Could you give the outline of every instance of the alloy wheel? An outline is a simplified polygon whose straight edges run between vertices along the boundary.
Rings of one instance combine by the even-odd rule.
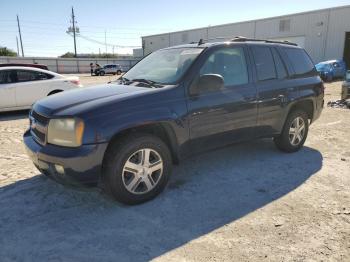
[[[302,141],[305,135],[305,123],[303,118],[301,117],[296,117],[293,121],[290,127],[289,132],[289,137],[290,143],[294,146],[295,146],[299,145]]]
[[[131,154],[131,155],[125,163],[123,169],[122,177],[123,183],[125,187],[130,193],[135,194],[144,194],[150,191],[155,188],[159,181],[163,173],[163,161],[159,153],[152,149],[148,148],[144,148],[137,151]]]

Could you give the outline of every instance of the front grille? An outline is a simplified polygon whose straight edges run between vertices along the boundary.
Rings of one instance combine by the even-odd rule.
[[[39,114],[33,110],[31,113],[32,117],[36,119],[40,124],[41,122],[41,124],[46,126],[49,120],[50,119],[44,116]]]
[[[45,144],[46,142],[47,127],[49,120],[50,119],[46,117],[40,114],[39,114],[33,110],[30,113],[30,118],[29,116],[30,122],[30,127],[31,133],[36,141],[41,144]]]

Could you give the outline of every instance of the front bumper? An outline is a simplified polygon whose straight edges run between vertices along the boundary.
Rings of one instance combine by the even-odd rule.
[[[83,145],[77,148],[69,148],[47,144],[43,146],[37,143],[33,138],[28,129],[23,136],[24,143],[27,153],[37,168],[43,173],[61,183],[75,185],[88,185],[97,184],[100,178],[104,154],[107,147],[107,143],[87,145]]]

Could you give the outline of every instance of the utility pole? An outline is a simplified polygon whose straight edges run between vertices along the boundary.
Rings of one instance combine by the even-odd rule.
[[[20,26],[18,14],[17,16],[18,29],[19,33],[20,40],[22,55],[22,57],[24,57],[24,53],[22,39]]]
[[[16,36],[17,52],[17,56],[19,56],[19,50],[18,37]]]
[[[76,40],[76,34],[79,34],[80,31],[78,27],[76,27],[76,23],[77,23],[75,19],[74,10],[72,6],[72,9],[71,20],[72,26],[70,26],[66,32],[68,34],[73,33],[74,45],[74,51],[75,57],[77,57]]]
[[[74,43],[74,47],[75,57],[77,57],[76,42],[76,36],[75,21],[74,10],[72,6],[72,19],[73,31]]]

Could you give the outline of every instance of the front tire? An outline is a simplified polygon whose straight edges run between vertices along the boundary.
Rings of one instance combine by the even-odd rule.
[[[102,76],[106,75],[105,74],[105,72],[104,71],[100,71],[99,75]]]
[[[295,152],[300,150],[304,144],[308,134],[309,125],[308,116],[306,112],[300,110],[296,110],[291,112],[288,116],[281,134],[273,139],[278,149],[282,151],[290,153]]]
[[[121,75],[122,73],[121,69],[120,71],[119,69],[117,72],[117,75]]]
[[[112,143],[106,154],[104,165],[103,183],[105,188],[117,201],[131,205],[143,203],[152,199],[162,192],[168,183],[172,168],[170,151],[165,143],[157,137],[146,134],[134,134]]]

